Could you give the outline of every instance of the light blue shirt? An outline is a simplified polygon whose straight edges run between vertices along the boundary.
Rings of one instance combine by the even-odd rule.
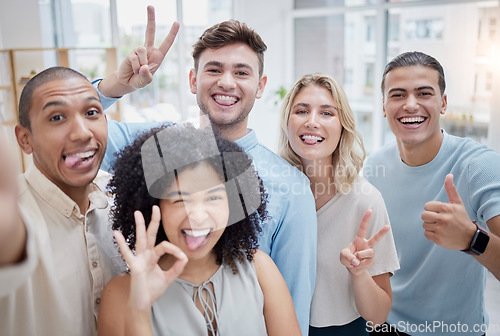
[[[364,176],[382,193],[387,207],[401,267],[391,279],[393,295],[393,305],[387,321],[403,332],[415,335],[448,335],[457,333],[451,331],[460,324],[460,330],[469,330],[459,335],[483,335],[488,322],[488,317],[485,309],[484,292],[486,280],[486,269],[471,256],[456,250],[449,250],[439,246],[425,238],[421,215],[427,202],[434,201],[449,202],[444,185],[445,176],[451,172],[454,177],[454,183],[463,201],[470,219],[484,226],[488,220],[500,214],[500,156],[491,149],[470,139],[453,136],[444,132],[443,142],[437,156],[430,162],[422,166],[410,167],[402,161],[396,143],[387,145],[369,157],[363,171]]]
[[[301,330],[303,335],[308,335],[310,306],[315,285],[316,271],[317,221],[314,198],[310,189],[310,183],[306,176],[270,150],[258,142],[255,132],[250,129],[248,134],[235,142],[248,154],[252,157],[257,173],[261,178],[269,198],[267,209],[270,219],[262,224],[262,235],[259,240],[259,249],[271,256],[280,271],[290,291]],[[132,142],[139,133],[158,125],[158,123],[128,124],[108,120],[108,140],[106,154],[100,169],[109,171],[116,158],[114,154]],[[104,97],[97,89],[104,109],[110,107],[117,99]],[[98,82],[93,82],[96,89]]]

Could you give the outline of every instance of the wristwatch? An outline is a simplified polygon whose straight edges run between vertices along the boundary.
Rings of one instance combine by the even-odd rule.
[[[469,249],[463,250],[462,251],[468,254],[473,255],[479,255],[483,254],[488,244],[490,238],[488,233],[485,228],[478,224],[474,221],[473,223],[476,225],[477,229],[475,233],[470,246]]]

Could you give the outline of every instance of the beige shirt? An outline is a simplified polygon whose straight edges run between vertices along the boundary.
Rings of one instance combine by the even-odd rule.
[[[345,325],[360,317],[355,305],[353,288],[349,273],[340,261],[340,252],[352,242],[355,237],[364,214],[367,209],[373,210],[368,229],[367,238],[370,238],[385,225],[389,224],[388,216],[384,201],[379,191],[362,177],[358,177],[348,194],[338,194],[317,211],[318,223],[318,237],[317,270],[316,284],[311,305],[311,311],[310,326],[321,327]],[[374,276],[386,273],[392,273],[400,267],[391,230],[374,246],[375,258],[373,266],[369,269],[369,273]]]
[[[107,173],[101,172],[91,186],[92,190],[89,196],[90,206],[85,216],[80,214],[79,206],[43,175],[33,164],[19,179],[20,194],[19,201],[20,212],[28,232],[26,260],[16,265],[0,268],[0,329],[3,335],[96,335],[96,322],[102,290],[105,284],[114,276],[125,270],[125,265],[114,243],[109,218],[110,200],[97,185],[105,186],[109,178]]]

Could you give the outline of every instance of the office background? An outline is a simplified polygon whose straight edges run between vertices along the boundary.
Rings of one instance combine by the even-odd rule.
[[[2,0],[0,4],[0,129],[16,147],[12,129],[16,122],[16,104],[22,85],[33,73],[57,64],[67,64],[79,70],[91,79],[102,77],[111,70],[135,47],[143,43],[146,20],[146,6],[151,3],[156,9],[158,43],[165,37],[174,19],[181,23],[181,29],[174,45],[150,86],[126,97],[110,111],[110,117],[129,122],[137,122],[168,119],[174,121],[196,119],[198,112],[195,97],[189,92],[187,71],[192,67],[191,48],[196,39],[208,26],[226,19],[234,18],[246,23],[260,34],[268,46],[265,58],[265,72],[268,76],[268,83],[263,97],[257,101],[251,114],[249,123],[263,143],[275,151],[282,94],[304,73],[320,71],[331,75],[343,85],[354,111],[368,151],[372,151],[394,138],[382,116],[382,100],[380,82],[384,66],[391,58],[404,51],[419,50],[436,57],[444,66],[447,79],[448,110],[441,123],[449,133],[471,137],[500,151],[500,1],[482,0],[258,0],[24,0],[11,1]],[[488,303],[492,310],[492,323],[498,323],[498,331],[493,331],[488,335],[500,335],[500,285],[490,281]]]

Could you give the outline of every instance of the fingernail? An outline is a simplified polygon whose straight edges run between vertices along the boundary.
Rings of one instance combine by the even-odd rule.
[[[351,263],[353,266],[357,266],[361,263],[360,262],[357,258],[354,258],[351,262]]]

